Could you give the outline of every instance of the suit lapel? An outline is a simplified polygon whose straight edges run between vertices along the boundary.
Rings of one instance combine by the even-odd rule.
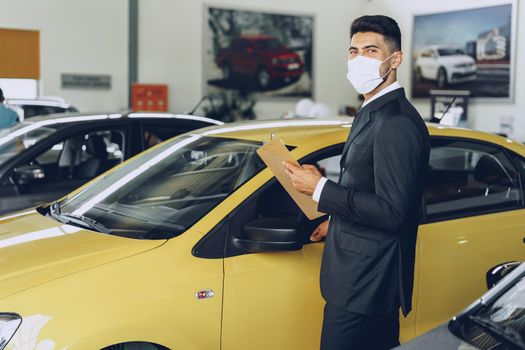
[[[352,127],[350,131],[349,137],[345,143],[342,155],[342,159],[344,159],[346,153],[348,149],[348,148],[355,138],[363,129],[370,121],[371,117],[370,116],[370,109],[366,109],[362,114],[358,114],[356,123]]]
[[[357,114],[356,119],[351,128],[350,132],[349,137],[345,143],[341,159],[341,163],[345,159],[346,153],[350,145],[358,134],[359,134],[370,121],[371,119],[371,114],[379,109],[386,104],[394,100],[405,96],[404,89],[400,88],[387,93],[371,102],[361,109]]]

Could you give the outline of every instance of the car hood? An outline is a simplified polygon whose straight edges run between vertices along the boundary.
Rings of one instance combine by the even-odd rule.
[[[454,55],[452,56],[441,56],[439,59],[440,62],[447,64],[455,65],[456,64],[463,64],[467,63],[470,64],[474,64],[475,62],[473,58],[469,56],[465,55]]]
[[[0,299],[24,290],[58,278],[146,251],[157,247],[163,244],[166,240],[137,240],[98,233],[57,222],[33,211],[25,214],[8,217],[0,218],[0,286]]]

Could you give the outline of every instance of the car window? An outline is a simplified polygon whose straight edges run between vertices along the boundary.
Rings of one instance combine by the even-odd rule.
[[[341,154],[336,155],[321,159],[317,163],[319,168],[324,177],[335,182],[338,182],[340,173],[340,168]]]
[[[11,176],[14,181],[26,189],[31,188],[30,192],[39,192],[39,187],[43,189],[42,185],[79,180],[83,182],[93,178],[123,161],[124,156],[125,132],[120,129],[105,129],[72,135],[45,149],[37,156],[25,164],[19,165],[13,171]],[[38,178],[27,178],[28,174],[26,170],[30,168],[39,170]]]
[[[246,253],[235,244],[235,238],[244,238],[244,227],[251,222],[263,218],[273,219],[277,218],[292,222],[298,226],[304,234],[302,238],[304,244],[310,243],[309,236],[322,221],[326,220],[326,216],[321,217],[314,220],[309,220],[279,182],[273,178],[265,185],[236,208],[229,217],[227,226],[228,238],[226,249],[224,249],[225,240],[215,237],[224,234],[224,221],[220,223],[197,245],[194,255],[201,257],[214,258],[230,257]],[[339,175],[339,165],[343,144],[339,144],[318,151],[300,160],[300,164],[313,164],[319,168],[324,175],[337,182]]]
[[[10,128],[7,128],[0,131],[0,164],[16,156],[42,139],[43,139],[56,132],[56,129],[51,126],[45,126],[36,127],[32,124],[22,122],[24,123],[19,123]]]
[[[453,327],[453,332],[469,343],[482,350],[493,350],[491,349],[506,350],[523,349],[525,344],[525,277],[518,277],[514,285],[493,302],[480,308],[478,311],[461,318],[458,327]]]
[[[139,239],[158,239],[175,237],[186,230],[245,182],[265,167],[255,151],[261,146],[259,142],[196,135],[180,137],[162,145],[152,151],[133,160],[94,183],[88,188],[63,203],[62,212],[85,216],[103,224],[114,234]]]
[[[453,48],[441,48],[437,50],[439,54],[439,56],[445,56],[460,55],[464,55],[464,53],[461,49]]]
[[[520,207],[522,198],[519,177],[518,173],[502,150],[498,147],[485,144],[456,140],[438,140],[432,140],[432,145],[429,162],[429,172],[425,189],[426,217],[431,220],[436,220],[473,215],[483,212],[497,211],[516,208]]]
[[[189,129],[185,128],[178,123],[174,122],[170,123],[144,122],[143,125],[143,134],[142,132],[143,139],[144,149],[147,149],[175,136],[179,135],[185,132],[189,131]]]

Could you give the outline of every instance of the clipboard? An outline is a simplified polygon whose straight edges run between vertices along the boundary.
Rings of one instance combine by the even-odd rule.
[[[285,168],[282,162],[287,161],[295,165],[300,166],[298,162],[293,157],[280,138],[276,138],[272,133],[271,141],[265,143],[256,150],[257,153],[272,172],[277,179],[296,203],[305,215],[311,220],[318,218],[326,214],[322,213],[317,210],[317,203],[312,198],[295,190],[288,176],[285,172]]]

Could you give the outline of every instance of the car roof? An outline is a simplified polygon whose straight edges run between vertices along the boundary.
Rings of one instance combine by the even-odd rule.
[[[136,119],[167,119],[193,121],[204,123],[211,125],[222,125],[223,122],[214,119],[191,115],[152,112],[128,113],[112,112],[114,113],[105,112],[100,113],[69,113],[53,114],[38,116],[28,118],[23,122],[28,124],[41,123],[49,126],[54,125],[58,126],[73,123],[84,123],[97,122],[101,120]]]
[[[274,135],[282,139],[285,144],[305,148],[319,148],[346,141],[353,121],[353,117],[340,117],[338,118],[301,118],[229,123],[221,126],[209,127],[193,133],[205,136],[212,136],[242,139],[261,142],[268,141]],[[437,137],[451,137],[472,139],[501,145],[525,156],[525,145],[502,136],[490,133],[455,127],[450,127],[432,123],[426,123],[430,135]]]
[[[61,100],[49,98],[26,99],[16,98],[10,98],[6,99],[6,103],[10,105],[26,105],[47,106],[64,108],[66,109],[71,107],[71,104],[62,99]]]

